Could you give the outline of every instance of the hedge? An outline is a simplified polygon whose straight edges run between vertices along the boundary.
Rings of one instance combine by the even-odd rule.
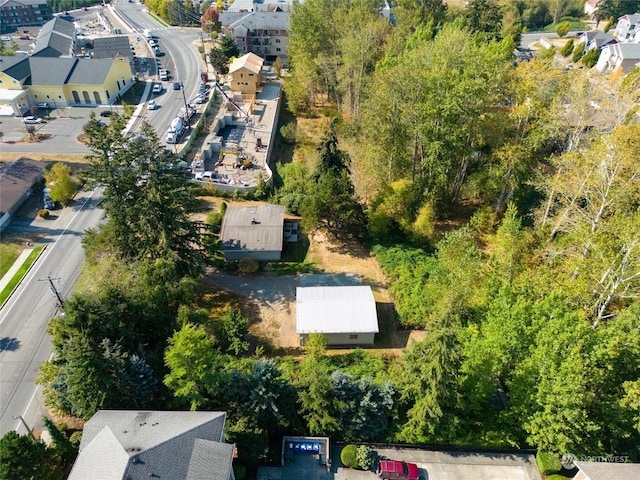
[[[559,457],[555,454],[547,452],[542,452],[538,451],[536,455],[536,460],[538,467],[540,471],[543,475],[550,475],[558,473],[561,471],[562,467]]]

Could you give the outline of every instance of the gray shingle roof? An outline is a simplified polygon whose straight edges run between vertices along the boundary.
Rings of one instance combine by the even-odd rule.
[[[25,193],[31,188],[34,183],[42,174],[43,169],[46,164],[30,159],[21,157],[13,161],[0,164],[0,213],[9,212],[16,208],[22,199]]]
[[[252,207],[228,207],[223,220],[221,230],[222,250],[229,251],[281,251],[283,246],[284,226],[284,205],[260,205]]]
[[[68,480],[107,480],[122,479],[139,480],[153,478],[168,478],[173,480],[192,479],[229,480],[234,446],[221,443],[226,414],[222,412],[119,411],[109,411],[103,410],[96,413],[85,425],[80,447],[80,452]]]
[[[290,12],[231,12],[220,14],[221,25],[229,25],[229,28],[234,29],[240,26],[246,27],[249,31],[256,30],[287,30],[290,22]]]
[[[92,57],[95,59],[100,59],[107,58],[112,59],[117,57],[123,57],[128,58],[132,55],[130,42],[128,37],[123,35],[124,36],[105,37],[95,38],[93,41],[94,47],[92,51]]]
[[[13,56],[0,56],[0,70],[9,76],[19,81],[23,81],[24,79],[28,78],[31,73],[30,66],[29,57]]]
[[[640,464],[619,463],[605,462],[591,462],[575,461],[574,463],[584,475],[586,475],[589,480],[637,480],[640,476]]]
[[[113,60],[109,59],[93,59],[77,58],[77,62],[68,80],[67,84],[80,85],[103,85],[110,70],[113,64]]]
[[[37,56],[41,57],[45,56],[49,57],[68,56],[72,54],[73,50],[74,36],[75,28],[73,23],[58,16],[43,25],[36,42],[32,56]]]
[[[78,60],[77,58],[39,57],[29,57],[29,61],[31,68],[31,77],[27,84],[41,86],[61,86],[66,84]]]

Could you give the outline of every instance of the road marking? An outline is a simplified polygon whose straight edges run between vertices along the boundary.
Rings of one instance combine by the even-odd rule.
[[[55,241],[54,241],[52,246],[46,249],[43,260],[47,258],[52,253],[53,249],[59,240],[68,230],[70,225],[74,222],[76,218],[84,209],[87,203],[92,199],[94,194],[96,193],[95,187],[94,189],[84,202],[80,208],[76,213],[71,219]],[[24,288],[18,295],[17,300],[13,302],[9,309],[3,316],[0,320],[0,325],[5,321],[12,309],[17,303],[21,296],[24,292]],[[35,268],[29,270],[30,274],[35,274]]]

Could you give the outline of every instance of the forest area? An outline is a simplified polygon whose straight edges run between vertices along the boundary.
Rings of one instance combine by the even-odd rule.
[[[348,442],[387,442],[485,448],[534,448],[554,454],[640,456],[640,174],[640,71],[604,76],[585,69],[561,69],[549,58],[514,64],[516,37],[509,27],[509,3],[472,0],[463,13],[437,1],[398,0],[394,27],[379,15],[379,3],[371,0],[306,0],[293,8],[290,29],[290,77],[285,79],[285,96],[294,119],[281,128],[282,139],[297,145],[307,141],[296,121],[321,116],[328,127],[312,153],[277,166],[279,181],[272,190],[264,186],[254,197],[285,205],[289,213],[301,215],[305,232],[321,228],[338,238],[358,239],[374,254],[386,274],[400,328],[424,330],[426,336],[395,357],[361,349],[329,356],[325,337],[315,334],[299,355],[246,341],[248,320],[236,306],[207,291],[203,277],[216,255],[221,212],[211,212],[204,223],[192,220],[203,191],[166,166],[172,159],[149,126],[143,127],[144,141],[133,142],[119,135],[126,120],[115,114],[107,128],[92,119],[86,127],[94,182],[105,186],[103,205],[108,222],[84,236],[87,265],[64,313],[49,324],[56,356],[41,367],[40,381],[51,411],[87,420],[100,408],[226,410],[225,438],[238,444],[239,463],[253,469],[285,434],[323,435]]]

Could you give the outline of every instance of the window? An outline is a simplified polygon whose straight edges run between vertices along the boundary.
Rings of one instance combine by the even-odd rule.
[[[356,340],[358,339],[358,335],[356,334],[350,334],[349,339],[352,340]]]
[[[269,31],[268,30],[264,30],[263,33],[264,36],[268,36],[269,35]]]
[[[281,43],[280,39],[278,37],[276,40],[275,38],[275,43]]]
[[[281,52],[281,49],[280,48],[276,48],[276,52]]]

